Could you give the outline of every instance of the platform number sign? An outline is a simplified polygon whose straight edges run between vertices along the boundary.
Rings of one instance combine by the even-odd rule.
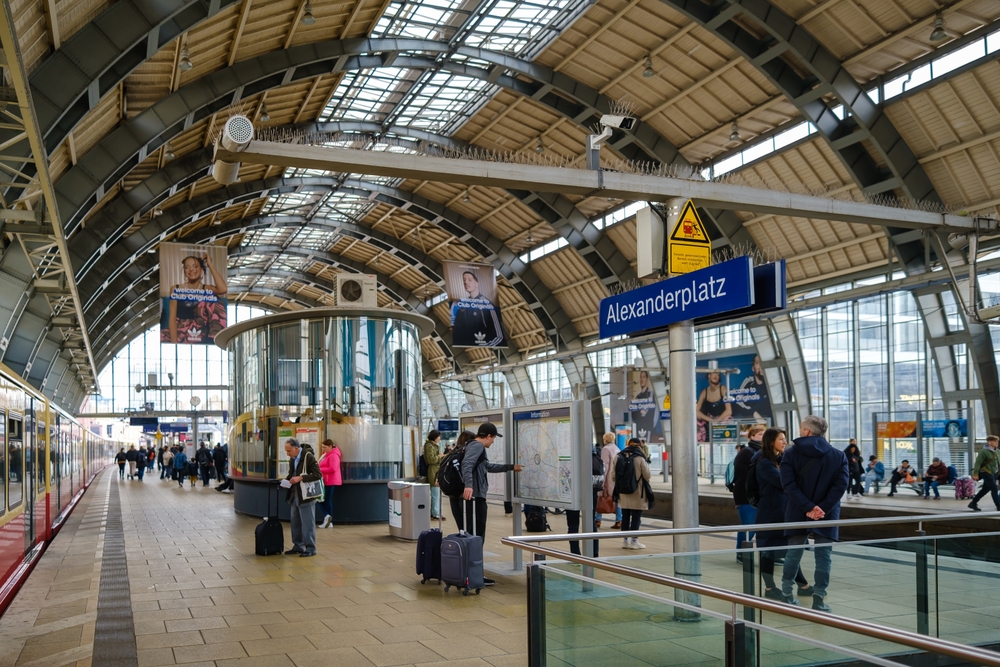
[[[683,274],[702,269],[711,265],[711,240],[692,200],[687,200],[668,239],[668,274]]]

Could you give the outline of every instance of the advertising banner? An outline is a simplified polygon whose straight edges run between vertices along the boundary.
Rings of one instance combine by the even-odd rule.
[[[968,423],[966,419],[957,418],[959,419],[944,419],[922,420],[922,436],[927,437],[959,438],[968,436]]]
[[[742,354],[713,359],[718,368],[732,371],[728,375],[721,373],[697,373],[696,384],[698,398],[696,408],[698,423],[698,442],[709,442],[709,424],[724,423],[739,419],[773,419],[771,403],[765,377],[758,354]],[[703,366],[706,362],[699,361],[698,365]]]
[[[498,299],[494,269],[493,265],[445,260],[442,264],[444,270],[447,296],[450,304],[453,347],[507,347]]]
[[[160,257],[161,342],[180,344],[212,344],[217,333],[227,326],[227,249],[221,246],[174,243],[163,243],[159,245]]]

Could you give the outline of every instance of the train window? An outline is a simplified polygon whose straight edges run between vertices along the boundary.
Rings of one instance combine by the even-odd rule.
[[[23,492],[24,458],[23,460],[23,423],[21,415],[11,413],[8,420],[7,446],[8,456],[8,505],[12,510],[21,504]]]
[[[0,515],[4,514],[6,510],[7,490],[7,481],[9,477],[8,470],[8,451],[6,443],[6,416],[4,412],[0,410],[0,474],[2,474],[2,479],[0,479]]]

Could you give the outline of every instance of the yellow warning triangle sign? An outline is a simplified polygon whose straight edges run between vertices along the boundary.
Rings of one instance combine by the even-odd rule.
[[[711,241],[709,237],[706,229],[698,214],[693,202],[689,199],[685,203],[678,221],[670,238],[671,241],[680,241],[689,243],[711,245]]]

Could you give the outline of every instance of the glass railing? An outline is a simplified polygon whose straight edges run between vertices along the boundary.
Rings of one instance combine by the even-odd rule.
[[[984,647],[1000,645],[999,605],[993,603],[1000,580],[1000,513],[908,517],[917,531],[937,522],[975,521],[968,533],[869,540],[769,549],[731,549],[731,534],[741,527],[640,531],[636,533],[649,548],[641,552],[616,550],[622,538],[619,534],[520,536],[503,542],[533,552],[536,559],[529,567],[529,665],[772,665],[779,666],[849,663],[895,665],[900,656],[921,653],[947,655],[969,664],[1000,665],[1000,654]],[[781,590],[783,566],[801,555],[801,569],[810,586],[815,586],[816,560],[829,553],[830,575],[824,602],[832,612],[814,611],[812,592],[794,585],[791,592],[800,607],[763,596],[773,577],[774,589]],[[572,538],[599,537],[604,558],[594,560],[557,550],[552,542]],[[696,553],[670,553],[673,536],[699,534],[700,548]],[[906,523],[900,518],[841,521],[840,525]],[[681,578],[674,572],[699,573]]]

